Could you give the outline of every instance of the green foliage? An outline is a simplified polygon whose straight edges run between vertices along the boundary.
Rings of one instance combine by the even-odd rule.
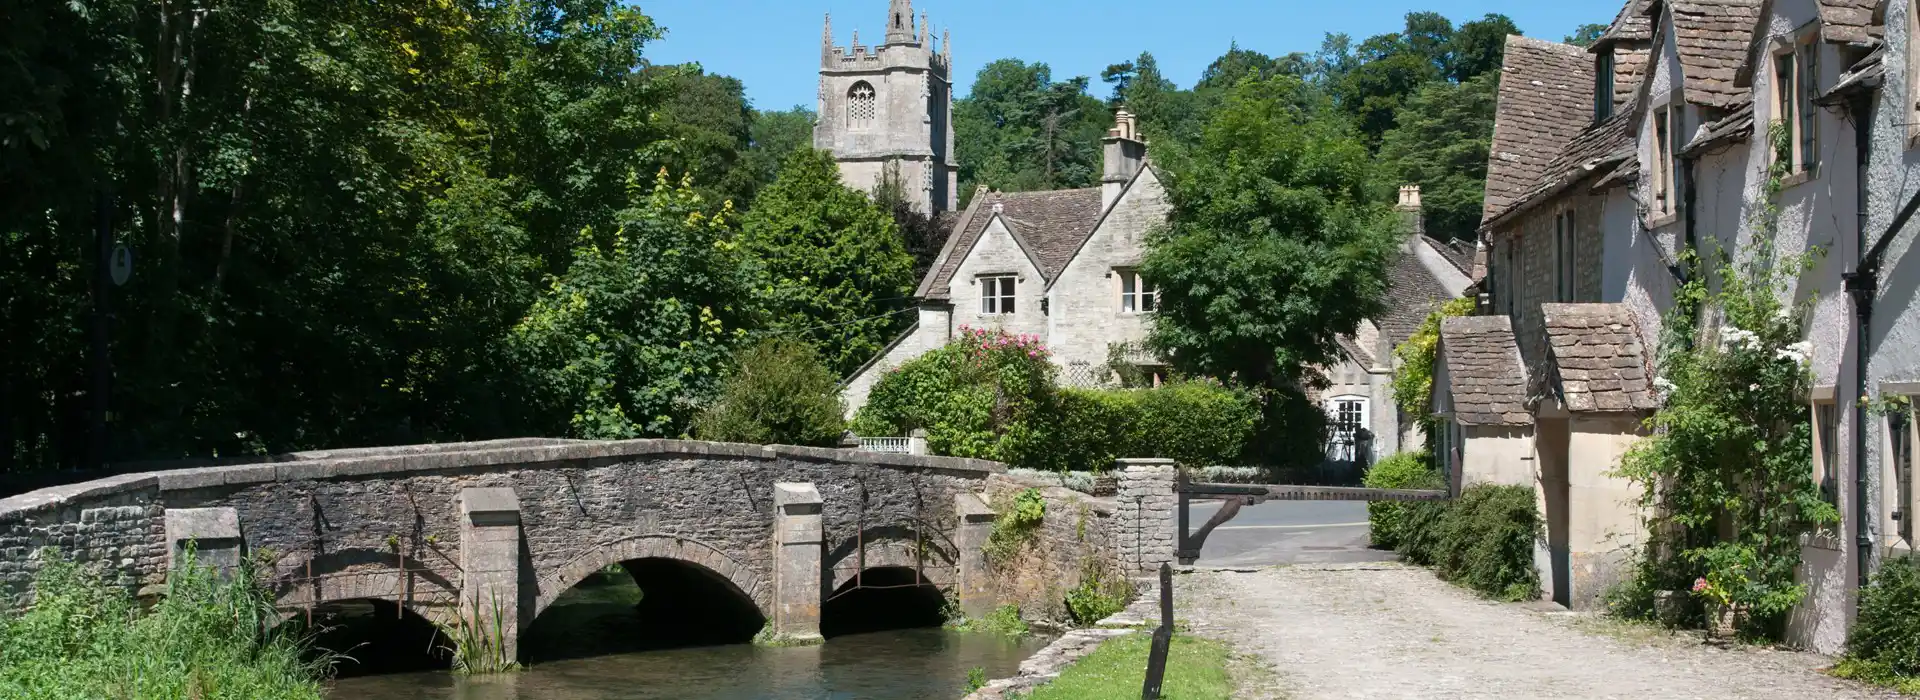
[[[982,618],[970,619],[960,615],[949,614],[946,628],[962,632],[991,634],[1014,638],[1022,638],[1031,633],[1031,629],[1022,617],[1019,608],[1014,605],[1008,604],[997,607]]]
[[[1920,686],[1920,566],[1912,557],[1888,557],[1860,594],[1858,617],[1849,632],[1846,656],[1864,676],[1877,669],[1885,671],[1883,675],[1902,677],[1905,682]]]
[[[1698,309],[1708,305],[1724,320],[1703,345],[1669,338],[1654,383],[1665,403],[1647,423],[1653,436],[1635,445],[1623,459],[1619,472],[1641,487],[1640,507],[1650,514],[1641,591],[1685,591],[1704,578],[1721,602],[1748,610],[1748,634],[1773,635],[1805,590],[1793,575],[1800,562],[1800,535],[1840,517],[1823,497],[1806,466],[1811,460],[1809,344],[1800,340],[1808,300],[1796,307],[1783,304],[1784,281],[1804,270],[1805,260],[1770,261],[1763,251],[1743,270],[1723,261],[1715,275],[1699,275],[1682,288],[1669,327],[1690,327]]]
[[[1588,23],[1578,26],[1574,32],[1563,39],[1563,43],[1584,47],[1590,46],[1600,38],[1610,28],[1605,24]]]
[[[829,152],[804,149],[789,157],[776,181],[762,192],[743,224],[743,244],[748,254],[762,263],[769,278],[764,301],[771,331],[795,334],[813,344],[835,376],[848,377],[906,327],[904,298],[912,292],[912,260],[906,253],[891,215],[865,196],[841,183],[837,164]]]
[[[1256,428],[1261,408],[1255,393],[1206,379],[1179,379],[1156,388],[1111,390],[1063,389],[1059,391],[1061,422],[1056,434],[1060,444],[1054,453],[1058,467],[1070,470],[1100,472],[1110,468],[1115,459],[1133,457],[1166,457],[1186,466],[1200,467],[1234,463],[1241,457]]]
[[[962,691],[966,694],[970,694],[978,690],[986,685],[988,681],[983,667],[974,667],[969,669],[966,685]]]
[[[1169,224],[1150,235],[1141,272],[1159,282],[1161,299],[1150,330],[1150,343],[1184,374],[1233,378],[1246,385],[1278,390],[1299,386],[1310,366],[1329,364],[1338,352],[1337,338],[1382,311],[1388,261],[1397,244],[1395,218],[1370,189],[1372,170],[1365,148],[1338,124],[1302,113],[1294,101],[1305,85],[1289,75],[1238,84],[1208,124],[1197,148],[1171,178],[1169,194],[1173,209]]]
[[[988,64],[977,73],[968,97],[954,101],[955,148],[959,166],[959,188],[968,197],[979,184],[1006,191],[1025,191],[1094,186],[1099,178],[1101,165],[1100,138],[1113,122],[1103,103],[1085,93],[1090,81],[1084,76],[1056,82],[1046,63],[1029,64],[1016,59],[1002,59]]]
[[[453,615],[449,623],[436,623],[442,635],[452,642],[452,659],[454,671],[468,675],[484,675],[515,672],[521,670],[520,664],[508,654],[505,633],[507,629],[507,613],[502,602],[495,596],[483,601],[475,601],[477,619],[470,619],[463,615]]]
[[[1125,609],[1127,596],[1126,583],[1122,581],[1110,580],[1099,568],[1088,563],[1084,565],[1080,584],[1066,594],[1065,601],[1070,620],[1077,625],[1085,626],[1092,625]]]
[[[1035,689],[1025,700],[1109,700],[1138,696],[1143,685],[1152,636],[1146,633],[1133,633],[1106,641],[1091,653],[1065,668],[1056,679]],[[1197,637],[1177,634],[1171,639],[1161,697],[1182,700],[1226,700],[1234,696],[1235,684],[1228,667],[1233,651],[1224,643]]]
[[[728,210],[709,217],[700,210],[701,201],[684,179],[676,188],[662,171],[651,194],[618,215],[611,237],[583,229],[568,272],[553,279],[509,339],[515,360],[529,369],[528,401],[536,408],[544,432],[590,438],[632,438],[682,435],[698,407],[717,392],[746,326],[754,320],[753,270],[728,223]]]
[[[1399,183],[1420,185],[1427,233],[1442,240],[1473,240],[1481,218],[1499,75],[1495,70],[1457,84],[1441,81],[1429,83],[1415,92],[1397,112],[1397,125],[1384,134],[1378,154],[1383,172]]]
[[[752,180],[763,185],[774,182],[782,166],[794,152],[811,148],[817,116],[811,108],[798,106],[782,111],[755,111],[749,129],[749,148],[740,165],[751,173]]]
[[[1397,409],[1422,424],[1431,435],[1439,428],[1432,423],[1431,397],[1441,322],[1446,318],[1469,315],[1473,311],[1474,301],[1468,297],[1449,301],[1425,319],[1416,331],[1393,350],[1399,365],[1391,384]]]
[[[1028,488],[1019,492],[1008,501],[996,504],[998,510],[984,550],[986,558],[990,563],[1004,564],[1010,561],[1036,534],[1045,517],[1046,501],[1038,489]]]
[[[813,349],[801,341],[776,337],[764,339],[739,352],[732,375],[723,386],[719,399],[701,412],[693,422],[693,435],[704,440],[761,444],[783,444],[830,447],[837,445],[845,429],[844,408],[836,378],[822,365]]]
[[[191,559],[169,577],[167,595],[146,611],[121,588],[109,584],[47,549],[40,554],[44,565],[34,581],[34,606],[21,614],[0,613],[0,696],[25,700],[65,700],[71,698],[197,698],[238,700],[323,698],[320,678],[330,660],[302,661],[304,638],[280,623],[269,591],[254,584],[250,572],[223,580]]]
[[[927,429],[929,449],[935,454],[989,459],[1017,466],[1050,465],[1054,458],[1050,453],[1055,438],[1049,431],[1058,421],[1059,409],[1053,382],[1057,371],[1044,347],[1036,337],[1011,335],[1004,332],[962,327],[959,338],[887,372],[875,383],[868,400],[856,416],[852,428],[859,435],[903,435],[914,429]]]
[[[1453,502],[1429,501],[1406,504],[1397,532],[1399,552],[1411,563],[1433,566],[1438,576],[1487,596],[1510,601],[1526,600],[1539,595],[1540,583],[1533,559],[1536,542],[1544,537],[1544,527],[1531,487],[1482,484],[1465,488]]]
[[[1398,453],[1381,460],[1372,466],[1364,476],[1363,485],[1370,488],[1411,489],[1429,489],[1442,488],[1444,484],[1441,476],[1433,467],[1430,455],[1422,451]],[[1384,549],[1394,549],[1400,545],[1410,504],[1391,501],[1374,501],[1367,504],[1372,547]]]

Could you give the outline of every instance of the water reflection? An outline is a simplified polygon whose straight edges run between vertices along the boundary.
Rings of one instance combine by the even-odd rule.
[[[934,627],[839,636],[819,647],[763,648],[746,645],[683,648],[564,660],[534,665],[526,672],[498,677],[470,679],[439,671],[340,680],[329,697],[338,700],[353,698],[405,698],[409,700],[800,700],[883,700],[957,697],[965,685],[969,668],[983,667],[990,677],[1013,675],[1020,661],[1045,644],[1043,638],[1013,641],[991,635],[959,634]]]

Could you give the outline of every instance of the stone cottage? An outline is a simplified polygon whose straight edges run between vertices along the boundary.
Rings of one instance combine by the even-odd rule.
[[[1534,485],[1549,525],[1539,560],[1550,596],[1573,607],[1588,606],[1620,572],[1621,556],[1636,541],[1640,515],[1627,505],[1632,486],[1607,477],[1659,401],[1650,384],[1662,323],[1683,272],[1676,263],[1682,252],[1752,261],[1812,252],[1816,262],[1780,293],[1813,309],[1804,332],[1811,345],[1813,457],[1808,469],[1845,522],[1804,538],[1801,577],[1810,594],[1789,620],[1789,640],[1826,653],[1843,647],[1858,587],[1880,559],[1912,551],[1907,515],[1918,507],[1910,485],[1916,422],[1910,408],[1869,413],[1858,400],[1920,395],[1920,312],[1915,309],[1920,270],[1912,212],[1919,208],[1920,126],[1914,0],[1630,0],[1601,39],[1588,49],[1510,38],[1502,83],[1475,286],[1481,315],[1506,318],[1524,385],[1525,416],[1461,409],[1500,398],[1452,354],[1508,341],[1476,319],[1449,322],[1441,338],[1446,381],[1436,380],[1434,405],[1451,416],[1449,463],[1462,479]],[[1474,443],[1496,422],[1526,434],[1528,469],[1516,468],[1513,445]],[[1721,324],[1711,313],[1680,333],[1711,332]],[[1776,188],[1767,185],[1774,168],[1783,173]]]

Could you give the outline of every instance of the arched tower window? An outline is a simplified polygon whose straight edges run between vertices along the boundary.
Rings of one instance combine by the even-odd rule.
[[[871,127],[876,115],[876,95],[874,89],[865,81],[854,83],[848,94],[847,115],[850,128],[863,129]]]

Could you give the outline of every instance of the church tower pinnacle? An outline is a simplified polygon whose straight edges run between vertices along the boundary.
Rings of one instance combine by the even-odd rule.
[[[916,37],[915,20],[911,0],[891,0],[885,45],[906,44],[915,43]]]

